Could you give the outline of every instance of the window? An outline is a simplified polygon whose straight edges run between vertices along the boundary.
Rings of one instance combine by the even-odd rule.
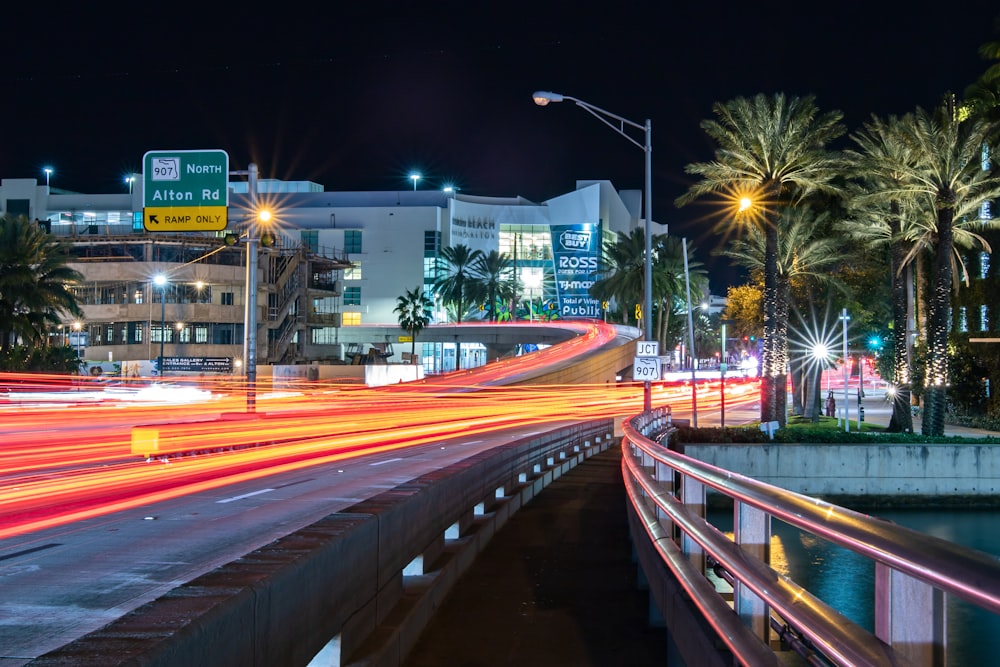
[[[361,305],[361,288],[358,286],[345,287],[344,291],[343,304],[357,306]]]
[[[311,252],[315,253],[319,251],[318,236],[318,230],[303,230],[300,232],[301,244],[304,246]]]
[[[361,325],[361,313],[357,312],[344,312],[342,315],[342,326],[357,326]]]
[[[440,232],[436,231],[424,231],[424,250],[425,256],[437,256],[440,244]]]
[[[344,273],[343,276],[345,280],[361,280],[362,276],[361,262],[353,262],[352,266],[344,269]]]
[[[362,232],[359,230],[346,230],[344,234],[344,251],[347,253],[362,253]]]
[[[205,325],[197,325],[194,327],[195,335],[195,343],[203,344],[208,342],[208,327]]]
[[[220,301],[221,305],[225,305],[230,306],[234,305],[234,294],[231,292],[222,292],[220,295]]]
[[[984,332],[989,330],[989,321],[988,306],[984,304],[980,306],[980,331]]]
[[[981,252],[979,257],[980,263],[979,279],[985,279],[988,277],[990,266],[990,255],[985,252]]]
[[[964,332],[968,331],[967,313],[966,306],[959,307],[958,320],[958,325],[959,331]]]

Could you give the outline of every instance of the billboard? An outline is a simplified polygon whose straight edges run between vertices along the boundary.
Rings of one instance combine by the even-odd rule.
[[[598,278],[600,263],[601,241],[601,224],[582,223],[573,225],[554,225],[550,226],[559,317],[563,319],[586,318],[595,320],[602,316],[601,302],[589,295],[589,289]]]

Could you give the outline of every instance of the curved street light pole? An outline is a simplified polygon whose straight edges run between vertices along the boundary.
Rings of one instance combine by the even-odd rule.
[[[651,225],[652,221],[651,194],[651,120],[646,118],[645,125],[635,122],[571,96],[545,91],[533,92],[533,101],[540,106],[545,106],[552,102],[572,101],[640,149],[645,152],[645,178],[644,182],[645,216],[644,298],[643,313],[644,336],[646,340],[652,341],[652,260]],[[643,408],[645,412],[651,411],[651,382],[644,381]],[[640,143],[625,131],[626,125],[644,132],[644,142]]]

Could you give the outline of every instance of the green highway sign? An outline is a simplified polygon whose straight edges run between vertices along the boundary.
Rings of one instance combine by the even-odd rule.
[[[143,156],[143,180],[144,226],[147,231],[220,231],[227,227],[229,159],[225,150],[199,150],[149,151]]]

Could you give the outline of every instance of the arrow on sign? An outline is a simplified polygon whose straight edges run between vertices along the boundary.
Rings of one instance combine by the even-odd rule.
[[[157,225],[160,224],[156,214],[150,214],[148,218],[149,222],[149,224],[153,225]]]

